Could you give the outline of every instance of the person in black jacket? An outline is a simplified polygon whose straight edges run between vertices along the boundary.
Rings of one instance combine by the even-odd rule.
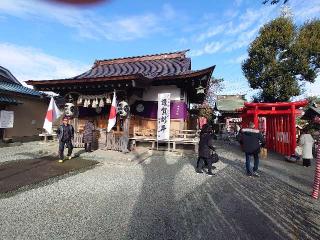
[[[68,149],[68,158],[71,159],[72,150],[73,150],[72,140],[74,137],[74,130],[73,126],[69,124],[69,118],[65,117],[63,119],[63,124],[60,125],[57,131],[59,142],[59,158],[60,158],[59,162],[63,162],[64,158],[64,146],[66,145]]]
[[[85,125],[83,135],[83,141],[85,145],[85,151],[87,152],[91,152],[92,142],[93,144],[94,133],[95,127],[93,121],[94,120],[89,120]]]
[[[202,129],[200,133],[199,151],[199,155],[197,163],[197,167],[196,172],[199,173],[203,173],[203,171],[202,170],[205,164],[208,168],[208,175],[213,175],[212,170],[212,159],[210,158],[211,154],[211,152],[215,150],[214,146],[213,145],[213,137],[212,133],[213,131],[211,126],[206,124],[205,124]]]
[[[259,164],[259,158],[260,148],[264,146],[265,145],[265,141],[262,135],[258,129],[254,129],[255,125],[251,122],[250,121],[249,128],[242,128],[237,136],[237,140],[241,143],[242,149],[245,153],[246,161],[246,167],[247,175],[250,176],[254,176],[259,177],[259,174],[257,173]],[[250,159],[253,155],[254,160],[254,164],[253,171],[251,171],[250,163]]]

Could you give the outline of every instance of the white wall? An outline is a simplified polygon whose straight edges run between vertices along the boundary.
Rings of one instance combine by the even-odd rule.
[[[179,88],[175,85],[166,85],[162,86],[152,86],[145,89],[143,93],[143,99],[141,100],[148,101],[157,101],[158,99],[158,94],[161,93],[171,93],[171,100],[180,100],[180,97],[181,89]]]

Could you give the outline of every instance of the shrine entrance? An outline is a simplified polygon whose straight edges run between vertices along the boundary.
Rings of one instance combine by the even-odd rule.
[[[266,145],[267,149],[272,150],[283,155],[287,155],[288,156],[295,153],[296,143],[297,140],[296,135],[296,117],[301,115],[303,111],[299,109],[309,104],[307,100],[292,102],[284,103],[286,102],[276,103],[245,103],[245,106],[242,110],[242,127],[248,127],[250,122],[252,122],[255,124],[255,128],[259,129],[264,135],[266,140]]]

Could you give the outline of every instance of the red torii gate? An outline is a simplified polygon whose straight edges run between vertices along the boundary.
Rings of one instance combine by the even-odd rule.
[[[308,103],[307,99],[302,101],[292,102],[268,103],[244,103],[245,107],[241,109],[242,113],[242,127],[248,127],[250,121],[255,124],[255,128],[259,129],[259,118],[264,117],[266,118],[266,127],[265,131],[266,143],[266,147],[269,149],[284,155],[290,155],[295,153],[296,143],[296,116],[301,114],[300,108],[306,106]]]

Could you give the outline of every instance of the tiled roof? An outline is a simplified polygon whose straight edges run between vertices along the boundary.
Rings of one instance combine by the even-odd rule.
[[[312,106],[312,105],[308,107],[305,111],[304,115],[302,117],[303,120],[307,120],[312,119],[316,116],[320,116],[320,107]]]
[[[19,84],[17,85],[22,85],[11,73],[9,70],[1,66],[0,67],[0,81],[12,83]]]
[[[93,67],[88,71],[80,75],[71,79],[95,78],[104,77],[126,76],[131,75],[141,75],[144,77],[152,79],[158,77],[181,75],[191,73],[191,59],[185,57],[185,51],[181,52],[169,53],[162,54],[141,56],[137,57],[121,58],[117,59],[103,60],[96,61]]]
[[[30,95],[35,96],[39,96],[43,95],[39,92],[24,86],[12,83],[4,82],[0,82],[0,91],[6,91],[13,92],[17,93]]]
[[[17,104],[22,103],[13,98],[6,96],[0,95],[0,103],[11,104]]]
[[[52,90],[59,85],[59,87],[64,84],[92,83],[114,81],[118,81],[139,80],[139,84],[147,78],[151,80],[150,82],[161,80],[173,79],[175,80],[187,78],[197,80],[202,79],[206,81],[209,79],[215,67],[213,66],[199,70],[191,70],[191,59],[186,57],[186,52],[189,50],[175,52],[150,55],[139,56],[122,58],[101,60],[97,60],[89,71],[71,78],[46,80],[30,80],[25,83],[37,87],[35,89]]]

